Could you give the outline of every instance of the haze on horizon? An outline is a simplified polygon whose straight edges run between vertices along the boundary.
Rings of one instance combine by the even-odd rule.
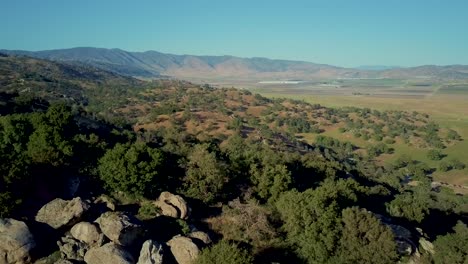
[[[144,0],[137,3],[122,0],[114,1],[65,1],[55,0],[33,1],[20,0],[3,2],[0,23],[5,26],[0,28],[0,49],[45,50],[87,46],[91,47],[116,48],[131,51],[157,50],[164,53],[202,55],[230,55],[242,57],[264,57],[276,59],[301,60],[347,67],[354,67],[362,65],[395,65],[400,66],[468,64],[468,35],[465,27],[468,23],[468,2],[460,0],[438,1],[434,0],[392,1],[380,1],[365,0],[357,2],[343,0],[321,1],[248,1],[244,0],[228,2],[208,0],[192,1],[158,1]]]

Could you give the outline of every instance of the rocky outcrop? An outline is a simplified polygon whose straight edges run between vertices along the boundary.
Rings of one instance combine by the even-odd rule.
[[[157,200],[154,204],[161,209],[163,215],[175,218],[186,219],[188,218],[190,209],[187,204],[185,200],[179,195],[175,195],[169,192],[162,192]]]
[[[88,264],[102,264],[106,263],[113,264],[130,264],[134,263],[134,260],[130,253],[124,250],[123,247],[111,242],[104,245],[100,247],[92,248],[86,253],[84,257],[84,261]]]
[[[30,258],[30,250],[34,248],[36,244],[32,235],[27,225],[23,222],[8,218],[6,219],[0,219],[0,264],[8,264],[12,263],[18,264],[29,263],[31,259]]]
[[[417,247],[415,245],[412,241],[412,235],[410,231],[402,226],[398,225],[391,224],[387,225],[390,227],[393,232],[395,236],[395,240],[397,245],[397,250],[400,255],[411,255]]]
[[[144,232],[143,228],[139,221],[134,217],[125,214],[121,212],[106,212],[99,217],[96,221],[98,223],[101,230],[104,234],[107,237],[113,242],[119,245],[126,246],[130,245],[142,236]]]
[[[137,264],[162,264],[163,262],[163,252],[162,245],[153,240],[148,240],[144,242],[142,246]]]
[[[200,250],[197,246],[190,238],[181,236],[176,236],[166,243],[170,248],[170,249],[178,264],[189,264],[193,262],[199,254]]]
[[[422,236],[419,240],[419,247],[423,250],[431,254],[431,255],[435,254],[435,252],[434,245],[429,241],[423,237]]]
[[[84,213],[89,209],[89,205],[83,201],[82,201],[80,197],[77,197],[73,199],[68,201],[58,198],[53,200],[42,207],[37,214],[35,218],[37,222],[45,223],[55,229],[60,228],[64,226],[71,225],[79,221]]]
[[[91,246],[101,246],[103,241],[104,236],[103,235],[100,230],[95,224],[87,222],[81,222],[75,225],[74,225],[70,231],[72,237]]]
[[[204,245],[208,245],[212,243],[212,241],[208,234],[204,232],[200,231],[194,231],[190,233],[187,236],[193,240],[199,241],[203,243]]]
[[[89,246],[85,243],[77,240],[72,237],[67,235],[67,236],[61,238],[61,240],[57,242],[61,255],[61,257],[64,259],[82,261],[84,260],[84,257],[89,248]]]

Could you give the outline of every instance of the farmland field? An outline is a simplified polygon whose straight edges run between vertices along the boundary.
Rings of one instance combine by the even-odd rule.
[[[363,107],[380,110],[390,110],[415,111],[429,114],[431,120],[439,124],[441,128],[452,129],[458,132],[464,140],[452,144],[443,149],[442,153],[447,156],[443,159],[455,158],[468,164],[468,83],[444,83],[416,80],[398,80],[392,79],[356,80],[340,80],[294,85],[258,85],[249,89],[271,98],[283,97],[301,100],[311,103],[331,107],[343,107],[348,106]],[[394,154],[379,157],[384,164],[391,162],[404,154],[410,155],[413,159],[421,161],[436,169],[440,161],[434,161],[427,158],[428,148],[420,148],[406,144],[398,140],[389,146],[395,149]],[[454,170],[446,172],[433,172],[434,180],[445,182],[456,185],[468,185],[468,168],[461,170]],[[329,129],[322,134],[342,140],[348,141],[360,147],[365,147],[370,143],[360,138],[356,138],[350,133],[341,133],[336,129]],[[305,139],[313,142],[316,134],[302,135]]]

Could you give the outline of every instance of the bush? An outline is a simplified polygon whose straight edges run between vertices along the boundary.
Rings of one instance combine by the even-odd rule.
[[[433,161],[440,160],[445,156],[441,153],[441,151],[434,149],[432,149],[428,151],[427,156],[430,160],[435,160]]]
[[[438,169],[439,171],[444,172],[449,171],[451,169],[450,165],[446,162],[445,161],[441,161],[439,164]]]
[[[121,191],[127,194],[145,195],[154,190],[158,184],[155,180],[159,173],[163,159],[162,153],[159,150],[148,147],[146,144],[140,143],[134,144],[118,144],[112,149],[108,151],[99,161],[99,174],[101,179],[104,183],[106,188],[111,191]]]
[[[157,207],[151,202],[147,201],[146,201],[142,203],[138,211],[138,215],[139,219],[144,220],[151,219],[157,217],[160,213],[161,210]]]
[[[454,159],[449,160],[448,165],[453,169],[459,170],[463,170],[466,166],[464,163],[457,159],[453,158]]]
[[[216,264],[220,263],[227,264],[248,264],[253,263],[253,259],[246,250],[241,249],[236,245],[225,241],[221,241],[209,248],[203,250],[199,256],[195,260],[194,264]]]

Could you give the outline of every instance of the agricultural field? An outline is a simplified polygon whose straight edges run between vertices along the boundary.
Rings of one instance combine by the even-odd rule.
[[[311,84],[272,86],[259,85],[252,90],[270,98],[278,98],[283,97],[334,108],[353,107],[368,108],[383,111],[404,111],[428,114],[430,120],[439,125],[441,131],[455,130],[463,140],[447,144],[440,150],[444,156],[442,160],[432,160],[428,158],[428,152],[432,147],[421,145],[411,141],[406,143],[397,138],[394,143],[388,145],[395,150],[392,154],[384,154],[378,157],[382,163],[392,163],[400,157],[406,155],[425,163],[432,168],[438,168],[443,160],[457,159],[467,164],[468,159],[468,83],[444,83],[436,81],[416,80],[374,79],[356,80],[337,80]],[[433,171],[433,179],[437,181],[446,182],[450,184],[468,186],[468,168],[461,170],[452,170],[444,172],[437,170]],[[361,148],[369,147],[373,142],[354,135],[349,131],[341,133],[338,126],[330,126],[321,135],[329,136],[340,140],[347,141]],[[313,143],[318,134],[301,134],[307,140]],[[461,188],[455,191],[467,193]]]

